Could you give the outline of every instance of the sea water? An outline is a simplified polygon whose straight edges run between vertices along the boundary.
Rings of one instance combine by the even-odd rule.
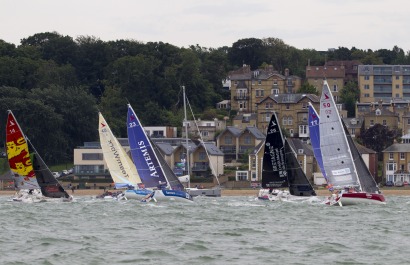
[[[409,223],[410,197],[387,197],[387,204],[338,207],[327,206],[316,200],[305,202],[276,202],[258,201],[253,197],[222,197],[218,198],[202,197],[195,198],[193,203],[162,202],[158,203],[142,203],[134,200],[122,201],[109,201],[87,197],[77,197],[74,202],[56,202],[28,203],[8,202],[6,196],[1,196],[0,201],[0,225],[1,229],[0,248],[0,264],[410,264],[410,227]]]

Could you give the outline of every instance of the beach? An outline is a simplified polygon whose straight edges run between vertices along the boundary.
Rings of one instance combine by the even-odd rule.
[[[222,196],[257,196],[260,189],[222,189]],[[381,189],[382,193],[387,196],[410,196],[410,189],[406,187],[407,188],[389,188]],[[79,196],[94,196],[102,194],[104,191],[101,189],[81,189],[73,191],[75,192],[73,194],[71,190],[67,191],[70,195]],[[328,190],[324,189],[317,189],[316,192],[318,196],[327,196],[330,194]],[[0,196],[10,196],[16,192],[12,190],[0,190]],[[115,192],[117,190],[110,190],[111,192]]]

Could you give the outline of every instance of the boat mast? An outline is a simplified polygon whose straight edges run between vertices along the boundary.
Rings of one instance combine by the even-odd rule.
[[[188,179],[188,188],[190,188],[190,172],[189,155],[188,136],[188,125],[187,116],[186,101],[185,86],[182,86],[183,92],[184,113],[184,121],[183,123],[185,127],[186,141],[186,164]]]

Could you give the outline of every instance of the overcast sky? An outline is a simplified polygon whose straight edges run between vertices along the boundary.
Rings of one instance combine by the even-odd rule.
[[[326,50],[341,47],[364,49],[392,49],[396,44],[406,52],[410,50],[410,2],[406,0],[246,0],[153,0],[149,1],[131,0],[0,0],[0,39],[18,45],[21,39],[40,33],[53,31],[76,38],[83,35],[96,37],[104,41],[123,39],[130,39],[143,42],[158,41],[166,42],[181,47],[198,44],[203,47],[214,48],[231,45],[238,40],[246,38],[261,38],[272,37],[282,39],[286,44],[302,49]]]

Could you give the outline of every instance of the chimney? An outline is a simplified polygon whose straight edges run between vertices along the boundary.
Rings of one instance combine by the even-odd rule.
[[[288,77],[289,75],[289,70],[287,67],[285,70],[285,77]]]

